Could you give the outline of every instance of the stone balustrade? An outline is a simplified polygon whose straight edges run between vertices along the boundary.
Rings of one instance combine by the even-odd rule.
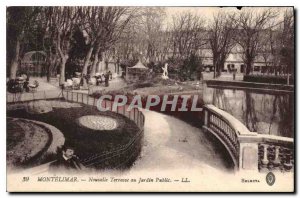
[[[236,170],[240,170],[269,171],[273,170],[286,171],[292,171],[294,167],[294,156],[293,152],[294,144],[293,138],[281,137],[272,135],[260,134],[255,132],[251,132],[238,120],[228,113],[212,105],[205,105],[203,109],[204,113],[204,122],[203,129],[208,132],[212,133],[225,147],[230,155],[234,164]]]

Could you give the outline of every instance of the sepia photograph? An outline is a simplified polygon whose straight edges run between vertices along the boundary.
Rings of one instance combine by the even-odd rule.
[[[14,6],[6,6],[6,183],[8,192],[290,192],[295,192],[295,84],[296,80],[295,57],[295,10],[293,6],[279,7],[256,7],[140,6]]]

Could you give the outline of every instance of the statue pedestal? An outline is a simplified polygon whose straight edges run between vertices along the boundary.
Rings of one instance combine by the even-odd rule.
[[[169,79],[169,77],[165,75],[162,75],[161,78],[165,80],[168,79]]]

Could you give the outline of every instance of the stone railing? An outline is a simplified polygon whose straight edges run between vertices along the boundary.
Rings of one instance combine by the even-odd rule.
[[[294,166],[293,148],[294,146],[293,138],[280,137],[276,136],[260,134],[255,132],[251,132],[238,120],[228,113],[212,105],[205,105],[203,110],[204,112],[204,122],[203,129],[211,133],[224,145],[231,157],[236,170],[245,170],[268,171],[276,169],[282,171],[291,171]]]
[[[288,138],[268,135],[259,135],[258,140],[258,167],[259,171],[277,170],[284,171],[293,171],[294,167],[294,143],[292,138]]]

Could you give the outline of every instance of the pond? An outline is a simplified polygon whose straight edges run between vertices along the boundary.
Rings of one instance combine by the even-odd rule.
[[[247,90],[228,89],[218,88],[212,88],[204,85],[203,98],[205,104],[212,104],[219,108],[229,113],[242,122],[250,131],[257,132],[261,134],[269,134],[273,135],[294,138],[294,93],[286,92]]]

